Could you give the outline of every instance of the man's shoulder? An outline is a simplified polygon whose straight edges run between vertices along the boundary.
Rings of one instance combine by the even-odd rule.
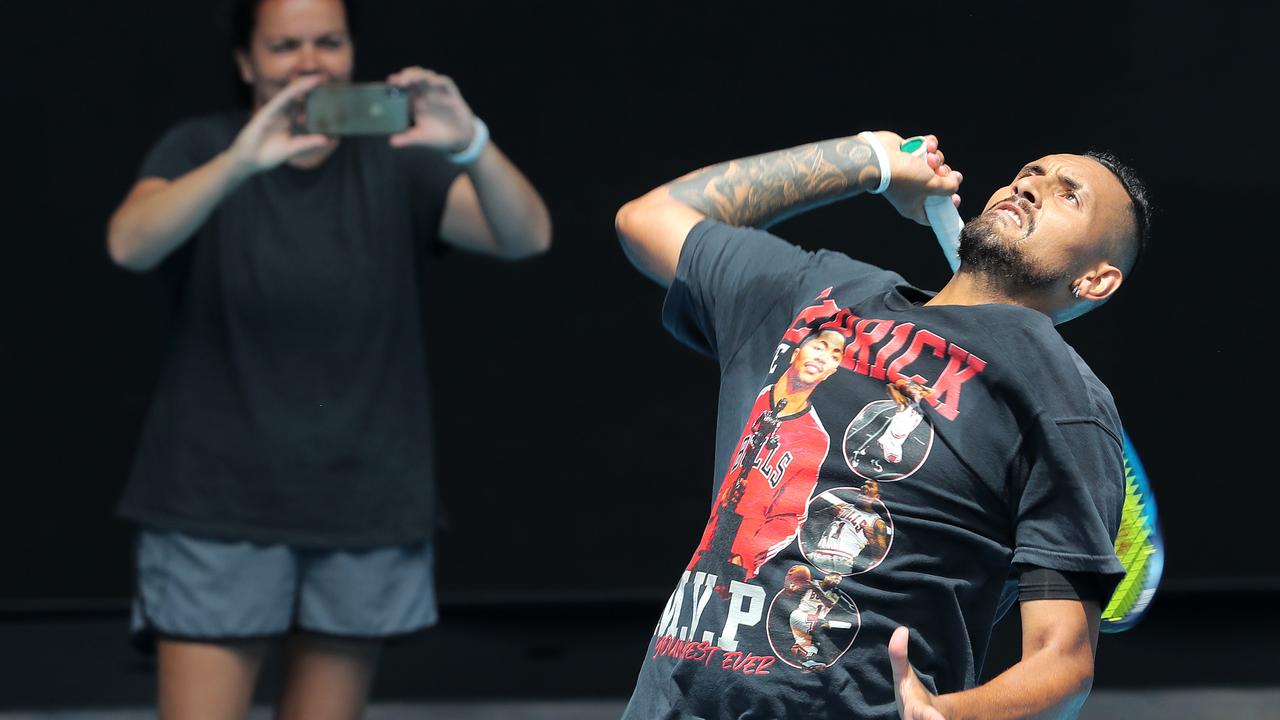
[[[812,252],[815,265],[835,270],[855,268],[862,272],[870,274],[882,274],[898,276],[896,272],[863,260],[857,259],[842,251],[828,248],[818,248]]]
[[[1113,397],[1110,391],[1085,360],[1063,337],[1048,318],[1036,313],[1037,317],[1021,323],[1017,315],[1013,315],[1014,321],[990,323],[988,329],[1010,358],[1014,359],[1027,384],[1041,399],[1044,411],[1058,417],[1079,416],[1095,417],[1118,429],[1119,425]]]
[[[1074,365],[1087,392],[1087,396],[1093,409],[1099,417],[1117,432],[1121,426],[1113,395],[1109,388],[1096,374],[1080,354],[1063,340],[1066,350]]]
[[[854,291],[856,295],[847,299],[851,305],[860,302],[869,294],[886,291],[899,286],[908,291],[925,292],[915,288],[897,272],[852,257],[841,251],[829,249],[819,249],[812,252],[813,259],[808,279],[811,285],[838,288],[842,286]]]
[[[812,269],[820,272],[843,274],[883,274],[897,277],[897,273],[854,258],[841,251],[820,247],[810,248],[810,243],[781,237],[766,228],[734,225],[707,217],[697,222],[688,233],[687,242],[721,244],[732,251],[746,254],[752,260],[763,263],[777,262],[778,257],[766,250],[774,249],[784,251]]]
[[[984,331],[1008,352],[1024,359],[1018,363],[1034,370],[1033,360],[1048,364],[1053,369],[1077,365],[1072,356],[1072,350],[1047,316],[1038,311],[1012,304],[993,304],[975,308],[974,319],[982,325]]]

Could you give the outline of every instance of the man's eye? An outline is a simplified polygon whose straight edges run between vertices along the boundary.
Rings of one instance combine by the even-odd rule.
[[[1075,192],[1068,192],[1065,197],[1068,201],[1078,205],[1079,203],[1079,199]]]

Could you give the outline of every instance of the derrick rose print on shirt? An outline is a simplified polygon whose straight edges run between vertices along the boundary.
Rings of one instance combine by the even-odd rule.
[[[924,414],[919,401],[932,395],[934,391],[906,378],[899,378],[885,387],[891,399],[871,402],[857,414],[846,430],[843,443],[845,460],[855,473],[869,480],[884,482],[897,481],[910,475],[922,465],[930,450],[934,439],[932,425],[924,420]]]
[[[838,589],[842,575],[832,572],[815,581],[811,568],[804,565],[794,565],[787,572],[783,588],[775,597],[770,608],[768,626],[770,644],[776,656],[784,663],[805,670],[818,670],[833,664],[852,644],[860,627],[860,617],[856,606],[848,595]]]
[[[875,379],[895,384],[904,378],[922,387],[929,387],[932,391],[925,399],[937,414],[953,422],[959,415],[962,386],[985,369],[987,362],[925,328],[917,328],[916,323],[885,319],[861,318],[846,308],[842,310],[829,296],[831,287],[815,298],[815,303],[800,312],[785,335],[775,354],[774,367],[787,348],[796,346],[814,332],[815,322],[822,321],[820,327],[826,329],[838,329],[847,340],[841,368]],[[947,363],[932,381],[918,374],[906,375],[910,365],[925,358],[926,353]]]
[[[814,497],[809,506],[808,517],[800,531],[800,548],[805,558],[823,573],[835,573],[842,576],[865,572],[877,566],[888,553],[893,536],[892,521],[887,508],[879,498],[878,483],[869,480],[862,488],[845,487],[828,490]]]
[[[890,554],[895,530],[881,484],[906,480],[926,463],[935,442],[934,424],[961,418],[963,386],[983,372],[987,362],[913,321],[862,317],[836,303],[829,288],[799,312],[778,343],[764,388],[757,394],[720,485],[701,540],[655,628],[654,656],[738,673],[767,674],[783,668],[811,672],[833,665],[853,644],[861,627],[855,575],[873,572]],[[826,423],[846,428],[834,449]]]
[[[760,392],[749,414],[750,422],[738,444],[733,463],[723,480],[715,505],[699,546],[687,568],[716,575],[721,583],[715,587],[724,596],[730,580],[749,581],[758,574],[758,568],[791,542],[805,517],[807,504],[818,479],[818,471],[829,450],[830,437],[808,400],[817,386],[835,373],[844,354],[845,336],[837,329],[820,327],[793,350],[787,369],[777,381]]]

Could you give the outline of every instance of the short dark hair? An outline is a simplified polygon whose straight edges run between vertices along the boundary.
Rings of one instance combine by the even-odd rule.
[[[1150,235],[1150,223],[1151,203],[1149,191],[1146,185],[1133,169],[1108,152],[1090,150],[1084,154],[1106,167],[1121,183],[1131,200],[1132,215],[1135,225],[1134,242],[1129,265],[1125,273],[1130,275],[1148,246]]]
[[[227,0],[227,22],[231,45],[236,50],[247,52],[251,49],[252,37],[257,21],[258,11],[264,0]],[[352,3],[348,0],[341,0],[346,18],[348,34],[353,38],[356,36],[355,21],[352,10]]]

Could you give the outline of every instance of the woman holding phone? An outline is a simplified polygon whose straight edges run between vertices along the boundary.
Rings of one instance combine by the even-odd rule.
[[[410,94],[414,124],[390,137],[337,137],[300,133],[306,94],[321,84],[350,82],[355,48],[344,0],[237,0],[233,9],[234,58],[252,93],[253,110],[188,120],[172,128],[149,152],[134,186],[109,221],[107,244],[112,259],[125,269],[169,273],[177,284],[178,321],[119,511],[139,526],[134,629],[157,636],[160,717],[245,717],[265,651],[275,638],[286,638],[287,665],[280,717],[358,717],[364,706],[382,639],[428,627],[436,621],[431,544],[435,501],[421,282],[437,242],[510,260],[539,254],[550,247],[550,216],[535,189],[499,150],[449,78],[426,69],[409,67],[386,79]]]

